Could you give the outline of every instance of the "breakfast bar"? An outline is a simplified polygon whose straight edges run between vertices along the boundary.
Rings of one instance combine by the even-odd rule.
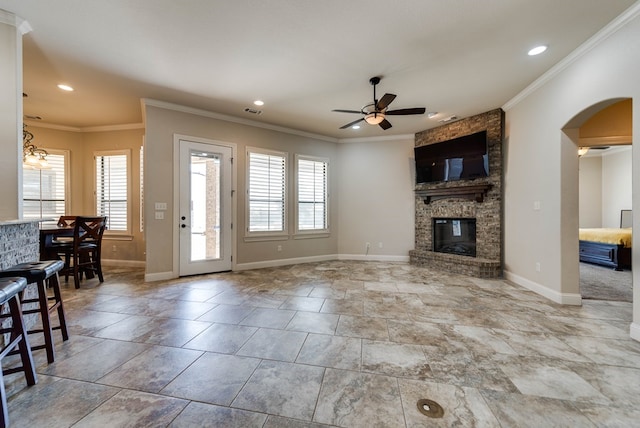
[[[39,260],[39,219],[31,219],[29,220],[0,220],[0,270],[6,269],[17,264]],[[35,284],[29,284],[25,291],[25,298],[36,298],[38,294],[37,288]],[[29,326],[33,325],[37,319],[37,314],[25,315],[25,323]]]

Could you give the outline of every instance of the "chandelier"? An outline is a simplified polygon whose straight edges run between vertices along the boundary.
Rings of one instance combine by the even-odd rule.
[[[46,158],[48,154],[46,150],[36,147],[32,140],[34,137],[32,133],[26,129],[26,125],[23,124],[23,166],[32,169],[43,169],[49,166]]]

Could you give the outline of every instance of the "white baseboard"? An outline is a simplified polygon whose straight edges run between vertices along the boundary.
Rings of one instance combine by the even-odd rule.
[[[151,282],[165,280],[173,279],[177,277],[173,272],[159,272],[157,273],[145,274],[145,282]]]
[[[351,254],[338,254],[338,260],[345,260],[368,261],[393,262],[400,262],[409,263],[409,256],[379,255],[371,254],[373,255]]]
[[[635,322],[630,325],[630,337],[636,341],[640,341],[640,324]]]
[[[409,256],[379,255],[373,255],[343,254],[334,254],[330,255],[314,256],[296,258],[272,260],[267,261],[236,264],[232,270],[237,271],[283,266],[305,263],[318,262],[326,261],[339,260],[371,261],[388,262],[403,262],[407,263],[409,260]]]
[[[233,269],[235,271],[239,271],[263,268],[284,266],[305,263],[318,262],[336,260],[339,258],[335,255],[324,255],[320,256],[315,256],[295,258],[272,260],[256,262],[236,264]]]
[[[100,263],[104,266],[108,266],[129,267],[140,267],[144,268],[146,265],[146,261],[124,260],[106,259],[102,259]]]
[[[582,306],[582,299],[580,294],[572,293],[560,293],[547,287],[514,274],[505,270],[504,273],[504,278],[514,283],[532,291],[549,299],[556,303],[568,305]]]

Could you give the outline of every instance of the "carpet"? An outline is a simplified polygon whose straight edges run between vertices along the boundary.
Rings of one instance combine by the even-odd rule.
[[[632,302],[633,289],[632,288],[632,274],[631,270],[617,271],[611,268],[580,262],[580,292],[583,299],[604,300],[615,301]]]

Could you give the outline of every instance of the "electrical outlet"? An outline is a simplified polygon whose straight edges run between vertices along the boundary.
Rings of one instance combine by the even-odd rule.
[[[378,242],[378,248],[382,249],[383,248],[383,244],[382,242]]]
[[[118,246],[114,245],[112,247],[112,252],[116,252],[117,251],[117,247]]]
[[[539,272],[541,271],[541,264],[540,262],[536,262],[535,267],[536,271]]]
[[[369,250],[370,248],[370,242],[366,242],[366,249]]]
[[[280,252],[282,251],[282,246],[280,245],[277,246],[277,251]]]

